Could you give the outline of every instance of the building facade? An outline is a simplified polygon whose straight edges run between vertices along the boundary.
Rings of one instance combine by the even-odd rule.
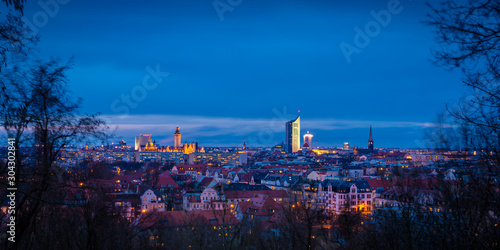
[[[140,136],[136,137],[135,138],[135,150],[140,150],[144,148],[151,139],[151,134],[141,134]]]
[[[286,152],[288,153],[292,153],[296,152],[300,150],[300,113],[297,118],[286,123]]]

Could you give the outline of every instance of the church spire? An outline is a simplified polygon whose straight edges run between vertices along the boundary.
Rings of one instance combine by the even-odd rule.
[[[373,141],[372,134],[372,127],[370,124],[370,132],[369,137],[369,141]]]
[[[372,127],[370,124],[370,131],[368,143],[368,149],[370,150],[374,150],[374,145],[372,144],[374,144],[372,136]]]

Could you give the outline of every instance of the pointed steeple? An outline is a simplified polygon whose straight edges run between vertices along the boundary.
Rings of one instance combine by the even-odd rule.
[[[372,127],[370,124],[370,132],[369,137],[369,141],[373,141],[372,134]]]
[[[368,149],[373,151],[374,149],[374,144],[372,136],[372,127],[370,124],[370,131],[368,143]]]

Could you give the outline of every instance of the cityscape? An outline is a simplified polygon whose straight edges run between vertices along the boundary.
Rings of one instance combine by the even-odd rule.
[[[327,1],[236,1],[148,2],[120,1],[88,2],[53,0],[42,1],[4,0],[0,2],[0,138],[0,249],[391,249],[499,249],[500,237],[500,83],[500,0],[418,2],[393,0],[338,3]]]

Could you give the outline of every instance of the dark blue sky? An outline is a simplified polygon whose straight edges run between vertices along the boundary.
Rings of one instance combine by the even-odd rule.
[[[171,144],[176,124],[180,124],[184,139],[198,141],[203,145],[240,145],[244,139],[251,145],[271,145],[284,141],[284,121],[294,118],[300,108],[302,116],[302,134],[308,130],[313,133],[315,146],[337,146],[347,141],[354,145],[367,146],[369,124],[373,124],[375,147],[422,147],[423,129],[429,127],[446,103],[455,101],[466,93],[462,86],[459,73],[446,71],[431,64],[431,48],[438,48],[433,39],[432,29],[421,23],[428,11],[423,1],[402,0],[388,22],[378,30],[372,29],[370,41],[347,61],[340,47],[341,42],[355,46],[355,26],[362,30],[376,20],[370,13],[388,10],[388,1],[358,1],[264,0],[220,1],[233,9],[220,17],[211,0],[119,1],[84,1],[72,0],[58,8],[43,26],[43,8],[34,1],[27,4],[25,15],[38,29],[41,40],[39,47],[41,57],[51,56],[64,60],[74,56],[74,69],[69,72],[73,94],[84,98],[84,111],[91,113],[101,112],[111,124],[118,124],[117,134],[130,142],[135,134],[152,133],[154,138],[163,144]],[[169,73],[155,86],[155,78],[148,73],[147,68]],[[127,105],[120,96],[135,95],[134,105]],[[142,86],[145,76],[147,78],[148,90]]]

